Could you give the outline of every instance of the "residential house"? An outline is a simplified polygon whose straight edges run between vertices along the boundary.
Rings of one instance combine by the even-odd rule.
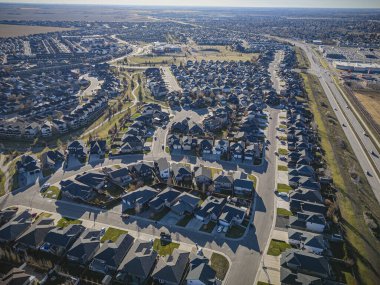
[[[214,177],[214,186],[216,190],[220,192],[222,190],[231,191],[233,190],[234,178],[233,179],[232,175],[226,174],[224,172],[220,172],[220,173],[215,176],[217,177]]]
[[[83,141],[78,140],[74,140],[76,141],[71,142],[67,147],[68,154],[76,157],[81,159],[86,157],[87,150],[85,145]]]
[[[235,194],[244,195],[249,195],[253,193],[254,189],[254,183],[253,181],[248,179],[244,179],[238,178],[239,179],[235,179],[233,183],[234,192]]]
[[[39,160],[35,157],[30,155],[23,155],[21,158],[21,159],[16,162],[16,166],[18,173],[26,173],[30,175],[39,174],[40,172],[40,164]]]
[[[161,210],[164,206],[170,208],[177,198],[177,197],[182,193],[178,191],[169,187],[168,187],[156,195],[149,203],[149,207],[154,210],[157,211]]]
[[[17,246],[18,248],[33,249],[37,249],[41,246],[44,241],[45,238],[48,233],[49,232],[55,228],[54,223],[54,219],[48,218],[41,218],[33,223],[23,234],[17,238]]]
[[[328,244],[325,239],[323,235],[304,231],[299,230],[290,228],[288,232],[289,243],[294,246],[296,246],[301,249],[317,254],[321,254],[327,250],[328,248]]]
[[[280,281],[282,285],[301,285],[305,284],[312,285],[320,285],[324,283],[321,279],[321,278],[305,274],[290,270],[288,268],[282,267],[280,269]]]
[[[195,181],[198,185],[202,185],[207,186],[211,184],[212,184],[212,173],[210,168],[202,166],[200,166],[195,170],[194,175]]]
[[[26,210],[18,214],[8,222],[1,227],[0,230],[0,242],[3,243],[7,243],[12,242],[14,241],[24,233],[32,224],[32,216],[30,212]]]
[[[110,240],[104,242],[100,248],[96,253],[93,258],[92,262],[90,264],[89,269],[93,271],[98,272],[105,274],[113,274],[117,269],[123,260],[133,243],[134,239],[131,235],[127,234],[123,234],[118,237],[116,241],[114,242]]]
[[[85,202],[89,202],[95,198],[96,194],[96,193],[92,187],[88,185],[79,182],[79,181],[69,179],[67,180],[63,180],[60,182],[61,186],[61,192],[63,196],[70,199],[77,200]]]
[[[314,276],[327,279],[332,276],[332,270],[327,259],[325,257],[318,255],[295,249],[288,249],[282,253],[280,261],[281,266],[289,269],[295,272]]]
[[[123,167],[116,169],[112,169],[106,170],[106,173],[110,180],[114,183],[119,185],[123,187],[127,185],[131,182],[133,181],[133,179],[128,168],[124,167]]]
[[[188,193],[184,192],[178,196],[176,201],[171,207],[171,211],[172,211],[176,214],[181,216],[185,214],[193,214],[198,205],[201,200],[200,198]]]
[[[189,285],[213,285],[217,284],[216,277],[216,273],[214,269],[212,269],[207,258],[191,254],[190,257],[189,271],[186,278],[186,284]]]
[[[136,176],[145,178],[150,177],[152,176],[153,172],[153,168],[149,164],[142,162],[141,162],[133,165],[129,168],[131,173],[135,174]]]
[[[203,139],[199,139],[198,141],[198,145],[199,151],[201,155],[207,154],[211,154],[213,150],[212,140]]]
[[[208,196],[201,205],[199,209],[195,212],[195,217],[199,220],[206,223],[210,220],[217,220],[221,213],[224,206],[226,202],[225,198],[219,198],[211,196]]]
[[[94,229],[86,229],[74,243],[68,251],[67,254],[67,259],[80,264],[85,265],[91,260],[100,247],[100,243],[101,231]]]
[[[220,215],[218,219],[220,225],[227,227],[229,227],[233,225],[240,225],[243,221],[246,215],[246,213],[247,209],[241,208],[227,203],[223,208]]]
[[[308,212],[299,212],[294,216],[290,216],[289,219],[289,225],[291,228],[306,229],[313,232],[322,233],[325,229],[327,225],[326,222],[324,215],[316,213]]]
[[[53,254],[58,256],[62,256],[72,245],[75,241],[86,228],[79,224],[71,224],[63,228],[55,228],[50,231],[44,238],[44,242],[40,248],[42,250]]]
[[[52,169],[52,170],[59,166],[60,163],[64,161],[64,154],[58,150],[50,150],[46,152],[44,152],[41,156],[41,160],[43,168],[48,169]]]
[[[187,181],[191,181],[192,179],[192,172],[190,166],[188,165],[178,163],[174,163],[173,165],[172,163],[173,178],[177,183]]]
[[[152,242],[144,242],[137,240],[132,246],[118,268],[116,278],[117,280],[126,284],[136,284],[141,285],[146,283],[151,274],[156,263],[158,257],[157,252],[153,250]]]
[[[123,206],[127,209],[143,209],[143,208],[148,206],[149,201],[151,201],[158,193],[158,191],[148,186],[144,186],[132,192],[130,192],[124,195],[122,199],[123,202]]]
[[[96,140],[90,142],[90,154],[93,155],[97,155],[101,157],[105,157],[104,156],[107,151],[107,145],[106,140]]]
[[[187,271],[189,264],[189,257],[190,253],[188,252],[182,251],[178,249],[174,249],[173,253],[168,256],[159,258],[155,267],[152,273],[152,278],[161,284],[174,285],[180,285],[184,281]]]
[[[159,176],[163,179],[168,179],[170,176],[170,165],[166,158],[159,158],[155,163],[157,169],[159,173]]]
[[[26,273],[25,270],[18,268],[12,268],[10,271],[0,278],[0,284],[5,285],[35,285],[39,284],[39,283],[35,276]]]

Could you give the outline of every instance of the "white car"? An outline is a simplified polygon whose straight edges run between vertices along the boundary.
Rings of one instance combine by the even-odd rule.
[[[218,226],[217,231],[219,233],[221,233],[223,229],[223,226]]]

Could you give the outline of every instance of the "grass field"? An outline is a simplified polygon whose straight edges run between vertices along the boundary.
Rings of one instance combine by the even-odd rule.
[[[331,173],[335,185],[339,190],[337,194],[337,200],[342,217],[341,224],[345,232],[346,245],[345,250],[345,258],[353,258],[355,262],[354,268],[356,272],[356,276],[358,284],[379,284],[380,278],[380,241],[375,238],[366,224],[364,218],[364,211],[370,211],[378,220],[380,216],[380,209],[372,191],[343,131],[335,116],[334,112],[331,107],[316,76],[302,73],[305,87],[308,94],[310,109],[314,115],[314,119],[318,127],[318,131],[321,138],[321,145],[328,169]],[[355,284],[353,276],[346,272],[345,276],[347,284]],[[357,184],[354,183],[353,177],[356,177]]]
[[[376,92],[372,91],[362,91],[358,92],[354,92],[355,97],[356,97],[363,106],[369,113],[377,124],[380,125],[380,111],[379,113],[380,107],[380,91]]]
[[[61,198],[61,191],[59,187],[55,186],[51,186],[43,193],[43,197],[46,198],[60,200]]]
[[[170,242],[163,241],[159,239],[155,239],[153,244],[153,248],[160,256],[164,256],[171,255],[174,250],[174,249],[179,248],[179,244],[178,243]]]
[[[288,169],[289,168],[285,165],[278,165],[278,170],[281,171],[287,171]]]
[[[258,57],[258,53],[242,53],[231,50],[225,46],[193,46],[191,52],[182,53],[166,55],[152,56],[134,56],[129,58],[129,64],[134,65],[163,65],[180,64],[180,62],[185,62],[189,60],[198,61],[204,60],[237,61],[256,61]]]
[[[0,24],[0,38],[13,37],[25,36],[35,34],[46,33],[59,31],[63,31],[74,30],[71,28],[52,27],[46,26],[38,26],[20,25],[16,25]]]
[[[277,215],[284,216],[291,216],[292,214],[293,213],[283,208],[277,208]]]
[[[278,183],[277,186],[277,191],[280,192],[284,192],[288,193],[291,189],[292,191],[292,189],[293,188],[288,185],[280,183]]]
[[[124,230],[119,229],[110,227],[110,228],[107,229],[101,240],[101,242],[106,242],[104,241],[110,240],[114,242],[123,234],[127,234],[128,232]]]
[[[224,280],[226,274],[227,274],[229,267],[229,261],[222,255],[217,253],[213,253],[211,257],[211,266],[216,272],[216,277],[221,280]]]
[[[278,256],[287,249],[290,248],[291,248],[291,246],[285,242],[273,239],[272,239],[269,246],[267,254],[270,255],[274,256]]]
[[[306,69],[310,67],[310,64],[305,54],[303,53],[301,48],[297,47],[295,47],[296,55],[298,64],[297,67],[303,69],[307,68]]]
[[[62,228],[66,227],[71,224],[81,224],[82,222],[80,220],[68,218],[67,217],[63,217],[58,221],[56,226],[58,227],[62,227]]]
[[[3,196],[5,193],[5,180],[6,178],[3,172],[0,169],[0,196]]]
[[[287,155],[288,154],[288,150],[283,148],[279,148],[281,149],[278,149],[278,153],[281,155]]]

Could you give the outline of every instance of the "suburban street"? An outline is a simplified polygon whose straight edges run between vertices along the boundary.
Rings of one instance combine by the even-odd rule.
[[[159,147],[153,149],[154,155],[127,155],[120,157],[111,158],[95,164],[88,164],[80,168],[64,171],[60,169],[46,181],[38,183],[28,188],[15,191],[3,196],[0,200],[0,207],[5,208],[11,206],[21,205],[49,212],[55,212],[63,216],[98,222],[127,229],[129,231],[135,231],[158,236],[163,229],[170,232],[173,239],[179,242],[191,244],[197,243],[199,246],[223,253],[230,259],[230,272],[226,277],[225,284],[254,284],[257,273],[260,267],[261,255],[268,241],[274,217],[274,192],[275,182],[274,178],[276,169],[274,152],[276,147],[275,130],[278,123],[278,116],[279,110],[269,108],[269,113],[272,118],[268,128],[268,138],[272,143],[265,155],[265,159],[261,166],[240,166],[233,162],[210,162],[197,158],[186,158],[187,162],[198,165],[201,163],[207,166],[217,167],[228,170],[240,170],[250,173],[254,173],[258,178],[258,183],[252,227],[248,229],[247,234],[240,240],[219,239],[204,233],[189,231],[185,229],[173,226],[168,228],[144,219],[131,217],[125,222],[120,217],[121,213],[113,210],[107,211],[85,205],[63,200],[49,200],[42,197],[39,192],[40,186],[46,182],[53,184],[72,176],[95,168],[122,163],[127,164],[143,159],[150,160],[165,156],[169,156]],[[171,161],[179,161],[184,158],[180,156],[173,156]]]

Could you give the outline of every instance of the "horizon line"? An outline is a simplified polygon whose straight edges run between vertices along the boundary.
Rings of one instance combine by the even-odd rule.
[[[308,9],[310,10],[317,9],[334,10],[332,9],[345,10],[380,10],[380,7],[316,7],[296,6],[292,7],[282,6],[267,6],[269,7],[261,6],[221,6],[213,5],[207,6],[193,5],[161,5],[139,4],[118,4],[88,3],[50,3],[44,2],[40,3],[32,2],[14,2],[2,1],[0,0],[0,4],[15,5],[32,5],[36,6],[41,5],[46,5],[53,6],[51,5],[74,6],[107,6],[105,7],[113,6],[134,7],[138,7],[149,8],[147,7],[156,8],[174,8],[217,8],[224,9],[222,8],[237,9],[241,8],[272,9]]]

